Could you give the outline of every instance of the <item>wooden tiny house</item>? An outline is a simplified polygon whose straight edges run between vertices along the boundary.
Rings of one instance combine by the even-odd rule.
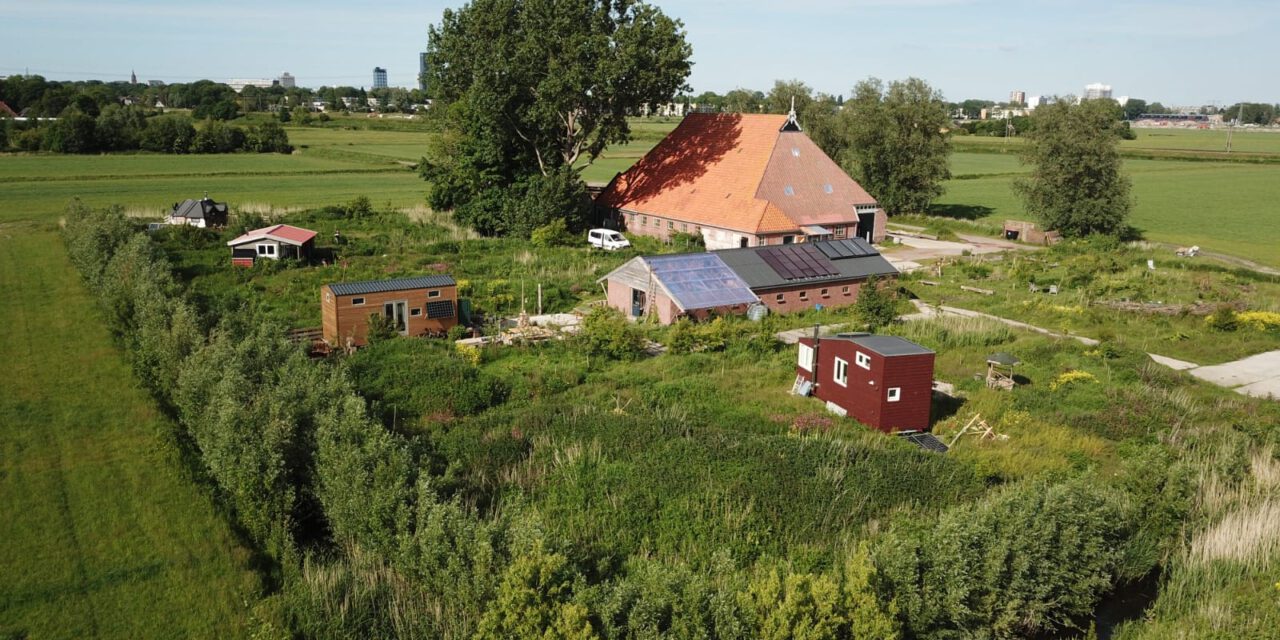
[[[408,336],[442,335],[458,323],[457,282],[447,274],[387,280],[329,284],[322,286],[321,299],[323,340],[332,348],[358,347],[367,344],[370,316],[380,316],[387,319],[400,334]]]
[[[803,395],[812,395],[825,402],[831,412],[852,417],[865,424],[882,431],[923,431],[929,428],[935,352],[900,337],[863,334],[841,334],[833,337],[800,339],[796,387]]]

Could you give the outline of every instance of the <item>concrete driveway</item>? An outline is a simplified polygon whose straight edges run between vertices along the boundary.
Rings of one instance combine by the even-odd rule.
[[[1191,368],[1186,371],[1196,377],[1247,395],[1264,398],[1280,399],[1280,350],[1259,354],[1224,364]]]
[[[901,271],[910,271],[920,267],[921,261],[953,256],[959,256],[967,252],[972,255],[995,253],[1012,250],[1034,250],[1038,247],[1008,241],[1003,239],[963,234],[958,234],[959,241],[936,240],[891,232],[887,235],[907,248],[894,250],[882,255]]]

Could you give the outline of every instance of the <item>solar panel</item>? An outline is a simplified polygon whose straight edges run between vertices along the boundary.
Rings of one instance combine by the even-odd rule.
[[[827,257],[833,260],[874,255],[878,255],[878,252],[861,240],[847,239],[815,243],[818,249]]]
[[[426,309],[428,318],[450,318],[454,316],[454,302],[451,300],[443,301],[431,301],[427,302]]]
[[[777,246],[761,249],[759,253],[762,259],[784,279],[789,280],[830,276],[839,273],[826,257],[813,244],[805,244]]]
[[[649,257],[645,258],[654,276],[673,297],[679,306],[685,310],[704,309],[754,303],[759,301],[748,285],[715,254],[704,253]]]
[[[924,450],[940,453],[944,453],[948,451],[948,447],[931,433],[919,432],[899,434],[900,436]]]

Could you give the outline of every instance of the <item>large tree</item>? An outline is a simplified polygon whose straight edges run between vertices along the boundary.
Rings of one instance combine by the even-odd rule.
[[[845,102],[839,117],[843,135],[833,136],[824,151],[841,162],[851,176],[858,180],[889,214],[925,212],[933,200],[943,193],[942,182],[949,178],[948,157],[950,150],[949,129],[952,125],[942,95],[922,80],[915,78],[885,84],[874,78],[859,82],[851,99]]]
[[[578,182],[575,166],[594,160],[608,145],[629,141],[631,133],[626,116],[648,103],[668,102],[684,85],[690,71],[691,50],[680,23],[650,5],[634,0],[476,0],[458,10],[446,10],[441,23],[430,28],[427,52],[428,81],[450,133],[427,156],[422,175],[433,184],[429,203],[438,208],[454,208],[458,218],[487,233],[525,233],[530,223],[508,224],[511,213],[524,207],[511,201],[530,194],[563,193],[566,180]]]
[[[1042,106],[1036,109],[1022,160],[1033,167],[1030,176],[1014,184],[1024,201],[1028,212],[1037,217],[1049,228],[1071,237],[1099,234],[1119,235],[1126,230],[1126,220],[1131,207],[1130,180],[1122,173],[1118,147],[1123,130],[1118,107],[1112,100],[1083,100],[1079,105],[1064,101]]]

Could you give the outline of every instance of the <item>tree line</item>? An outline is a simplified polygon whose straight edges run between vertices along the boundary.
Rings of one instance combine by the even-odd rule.
[[[58,153],[79,154],[141,150],[169,154],[196,154],[245,152],[256,153],[290,153],[293,149],[282,126],[275,121],[263,121],[242,126],[214,119],[207,119],[199,123],[189,116],[177,114],[155,115],[140,107],[110,104],[95,116],[81,111],[73,106],[64,110],[56,120],[19,122],[0,118],[0,151],[12,149],[29,152],[46,151]]]

